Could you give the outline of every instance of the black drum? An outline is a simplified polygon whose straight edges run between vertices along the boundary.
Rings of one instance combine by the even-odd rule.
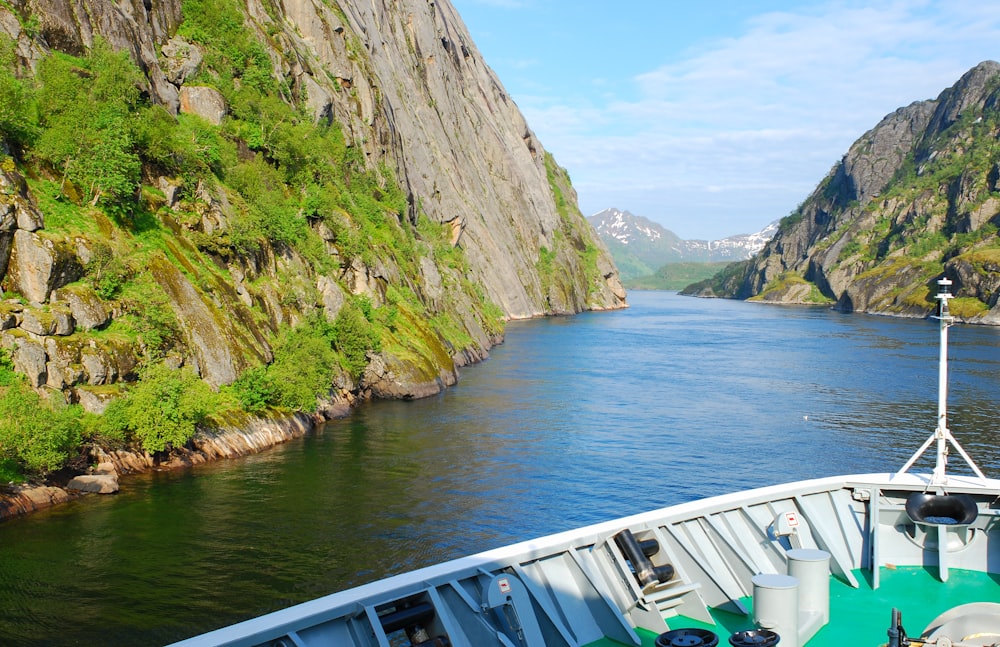
[[[712,632],[707,630],[694,628],[672,630],[659,635],[656,639],[655,644],[656,647],[716,647],[719,642],[718,636]]]

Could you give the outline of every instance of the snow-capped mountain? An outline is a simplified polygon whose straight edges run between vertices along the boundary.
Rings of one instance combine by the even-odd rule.
[[[721,262],[745,260],[757,253],[778,230],[778,221],[773,222],[758,233],[740,234],[717,240],[684,240],[669,230],[646,218],[615,208],[610,208],[588,217],[590,222],[609,248],[623,278],[630,278],[652,274],[663,264],[679,262]]]

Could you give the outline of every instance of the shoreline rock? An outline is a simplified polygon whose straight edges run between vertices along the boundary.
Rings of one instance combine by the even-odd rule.
[[[91,455],[99,465],[87,473],[75,476],[64,486],[25,484],[13,485],[0,494],[0,522],[73,500],[89,493],[112,494],[119,491],[119,475],[135,474],[157,470],[170,470],[258,453],[307,434],[328,419],[345,415],[350,411],[349,407],[331,405],[324,410],[325,416],[298,413],[286,418],[248,418],[237,427],[231,426],[199,431],[186,446],[167,453],[154,455],[144,452],[93,447]]]

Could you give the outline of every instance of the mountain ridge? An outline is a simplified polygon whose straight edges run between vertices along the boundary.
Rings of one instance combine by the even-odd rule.
[[[682,239],[673,232],[648,219],[611,206],[587,218],[611,252],[625,281],[654,274],[661,266],[670,263],[712,263],[747,259],[760,250],[777,229],[777,221],[752,234],[739,234],[716,240]]]

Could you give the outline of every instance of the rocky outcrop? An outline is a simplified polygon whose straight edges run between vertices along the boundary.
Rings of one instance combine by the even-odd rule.
[[[66,486],[67,490],[85,493],[108,494],[112,494],[119,491],[119,485],[117,475],[113,473],[107,474],[86,474],[73,477]]]
[[[25,484],[8,487],[6,492],[0,495],[0,520],[14,517],[45,509],[72,500],[75,495],[62,488],[51,486]]]
[[[64,0],[20,0],[14,3],[24,14],[34,16],[38,22],[38,39],[43,46],[80,56],[93,46],[97,38],[102,38],[117,51],[127,51],[143,70],[148,78],[148,91],[173,112],[177,111],[178,95],[177,88],[166,79],[158,60],[158,50],[175,32],[183,18],[180,0],[170,0],[113,2],[109,0],[86,0],[75,2]],[[19,33],[10,35],[18,40],[23,35]],[[40,48],[32,48],[35,53]]]
[[[156,469],[170,469],[204,463],[225,458],[234,458],[254,454],[301,436],[313,430],[317,422],[317,418],[302,413],[290,417],[284,416],[265,418],[242,417],[213,428],[201,430],[185,447],[172,449],[168,454],[157,455],[131,450],[94,447],[93,458],[100,464],[105,464],[116,473],[124,475],[145,472]]]
[[[914,103],[889,115],[857,141],[797,211],[782,220],[778,234],[755,258],[704,284],[692,286],[685,292],[788,303],[830,302],[840,310],[922,317],[934,310],[934,279],[944,274],[953,280],[956,295],[974,300],[958,302],[957,315],[964,320],[985,323],[1000,321],[996,295],[1000,286],[992,251],[1000,245],[995,232],[1000,221],[1000,200],[994,195],[1000,173],[993,151],[1000,126],[1000,64],[989,61],[976,66],[935,100]]]
[[[567,233],[550,184],[544,149],[475,46],[460,17],[448,0],[430,3],[421,0],[323,3],[318,0],[291,0],[276,7],[263,0],[247,0],[248,26],[257,29],[270,48],[276,74],[309,103],[317,120],[336,120],[371,159],[389,161],[411,197],[409,218],[415,223],[417,204],[436,222],[462,221],[461,244],[470,258],[472,277],[510,318],[524,318],[552,312],[549,302],[561,303],[536,274],[541,250],[556,250],[562,263],[571,262],[574,247],[594,246],[606,257],[604,245],[585,227],[571,227],[568,242],[559,236]],[[117,50],[129,52],[147,75],[151,95],[170,109],[193,112],[216,124],[225,113],[225,103],[215,89],[184,84],[202,61],[199,49],[174,35],[183,17],[179,1],[111,3],[107,0],[28,0],[22,10],[38,16],[42,45],[80,55],[101,36]],[[614,271],[582,282],[574,278],[574,299],[558,307],[563,311],[624,306],[624,293]]]

